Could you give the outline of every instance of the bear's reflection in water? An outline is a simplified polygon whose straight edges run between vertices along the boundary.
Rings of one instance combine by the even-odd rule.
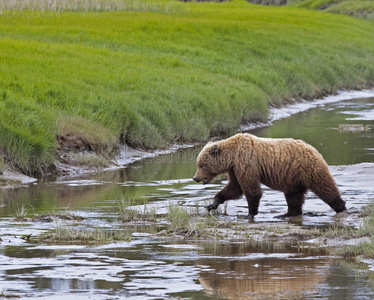
[[[204,258],[198,261],[202,268],[199,280],[206,290],[208,294],[213,295],[217,298],[234,299],[298,299],[306,296],[316,289],[317,285],[326,280],[330,266],[330,259],[325,256],[307,256],[302,254],[292,253],[273,253],[269,254],[256,252],[249,253],[247,248],[245,252],[240,255],[231,254],[233,259],[223,256],[221,260],[219,256]]]

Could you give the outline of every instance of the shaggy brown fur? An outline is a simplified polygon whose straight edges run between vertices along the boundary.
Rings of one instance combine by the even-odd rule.
[[[248,202],[249,216],[251,218],[258,214],[259,201],[262,195],[260,184],[262,183],[273,189],[282,191],[285,195],[288,206],[288,212],[280,217],[287,217],[301,215],[305,192],[310,189],[321,199],[337,212],[346,210],[345,203],[341,198],[340,193],[323,157],[314,147],[300,140],[260,138],[250,134],[237,134],[227,139],[215,143],[209,142],[201,151],[197,159],[197,170],[193,179],[198,182],[209,183],[215,176],[228,172],[229,182],[220,192],[215,195],[214,202],[206,208],[210,210],[215,209],[226,200],[239,198],[244,194]]]

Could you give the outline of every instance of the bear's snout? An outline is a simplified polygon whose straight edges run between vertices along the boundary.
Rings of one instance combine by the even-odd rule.
[[[194,176],[193,175],[193,180],[197,182],[203,182],[203,184],[207,184],[208,183],[212,180],[214,176],[205,170],[201,168],[198,168]]]
[[[202,181],[200,180],[195,177],[192,178],[192,179],[197,182],[198,182]]]

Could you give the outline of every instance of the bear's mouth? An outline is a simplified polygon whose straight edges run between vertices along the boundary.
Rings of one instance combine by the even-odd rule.
[[[201,182],[201,180],[203,184],[205,184],[209,183],[212,179],[213,178],[206,177],[205,176],[202,180],[198,178],[194,177],[192,179],[197,182]]]

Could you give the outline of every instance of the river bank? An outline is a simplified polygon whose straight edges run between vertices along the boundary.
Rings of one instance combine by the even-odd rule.
[[[76,7],[76,11],[66,11],[66,6],[55,12],[49,7],[42,11],[14,7],[0,15],[1,46],[4,59],[0,63],[2,77],[0,88],[0,154],[5,162],[15,166],[24,173],[36,177],[44,177],[54,172],[56,159],[71,161],[63,152],[94,151],[96,156],[83,157],[75,155],[78,164],[95,164],[101,168],[117,153],[120,144],[126,144],[138,149],[165,149],[176,143],[206,142],[210,137],[228,134],[249,121],[267,121],[270,106],[282,106],[293,98],[310,100],[345,89],[363,89],[373,86],[374,64],[372,58],[374,24],[358,19],[288,7],[265,7],[238,0],[219,3],[203,3],[166,0],[149,0],[145,6],[137,2],[118,11],[110,4],[107,11],[95,11],[94,3],[85,11]],[[79,0],[68,0],[65,5],[83,3]],[[46,1],[37,1],[36,9],[43,7]],[[108,4],[114,1],[99,1]]]
[[[194,147],[200,144],[195,143],[193,144],[176,144],[165,150],[151,150],[147,151],[143,150],[135,149],[127,145],[120,146],[118,155],[113,160],[105,161],[102,165],[93,163],[90,163],[98,157],[96,153],[87,151],[83,151],[79,153],[73,152],[65,152],[59,156],[65,159],[56,160],[54,164],[57,170],[58,179],[76,177],[87,174],[91,174],[125,167],[129,164],[143,159],[173,152],[185,148]],[[359,91],[340,91],[335,95],[331,95],[323,98],[310,101],[296,101],[292,104],[285,105],[281,108],[277,107],[271,108],[269,114],[269,118],[267,122],[261,122],[242,124],[240,128],[240,132],[246,132],[260,127],[271,126],[272,122],[288,117],[294,114],[302,112],[312,108],[340,101],[358,98],[365,98],[374,97],[374,89],[370,89]],[[38,179],[23,174],[15,169],[7,168],[1,176],[2,183],[0,188],[8,188],[37,182]],[[77,162],[77,157],[80,157],[80,162]],[[85,166],[83,162],[89,162]],[[89,161],[90,156],[93,159]]]

